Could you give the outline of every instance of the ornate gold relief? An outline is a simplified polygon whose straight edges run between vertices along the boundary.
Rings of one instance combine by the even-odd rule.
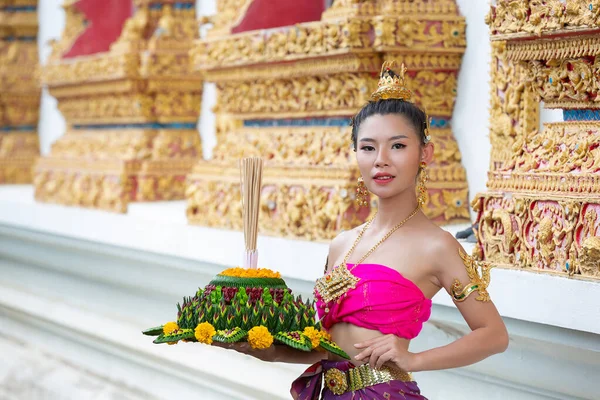
[[[291,29],[287,27],[264,31],[253,31],[232,35],[213,37],[200,41],[192,53],[195,63],[208,71],[224,65],[231,67],[251,64],[304,59],[316,56],[329,57],[350,53],[354,50],[375,48],[380,51],[392,51],[400,49],[430,53],[444,54],[453,53],[462,54],[466,45],[465,32],[466,26],[463,18],[457,15],[453,17],[447,16],[439,20],[434,17],[418,18],[397,15],[367,19],[348,18],[331,22],[314,22],[298,24]],[[367,34],[371,31],[375,33],[373,38]]]
[[[521,149],[524,138],[532,136],[537,132],[539,124],[539,103],[530,87],[526,84],[528,77],[527,68],[521,64],[513,62],[507,58],[506,47],[506,42],[492,42],[491,85],[490,132],[490,139],[492,146],[490,165],[490,171],[511,169],[513,165],[513,154]]]
[[[275,113],[282,118],[290,117],[323,116],[345,116],[350,115],[367,101],[370,94],[376,87],[376,82],[370,74],[350,74],[346,73],[324,76],[308,76],[287,80],[264,80],[245,82],[221,82],[217,84],[219,94],[217,106],[220,111],[233,114],[247,119],[260,118],[267,118]]]
[[[215,161],[226,162],[233,164],[238,160],[245,157],[259,156],[268,161],[277,165],[291,165],[296,164],[314,166],[334,165],[343,167],[349,165],[353,154],[351,147],[351,128],[321,127],[288,127],[286,128],[242,128],[231,131],[221,137],[213,151]]]
[[[492,34],[499,37],[503,35],[524,36],[534,34],[539,36],[547,32],[555,32],[566,33],[584,28],[596,28],[600,26],[600,0],[568,0],[564,1],[558,0],[498,0],[496,6],[491,6],[490,11],[486,17],[486,22],[490,27]]]
[[[198,35],[194,4],[189,0],[186,7],[174,7],[167,1],[163,2],[136,0],[136,12],[125,22],[119,38],[111,45],[109,52],[78,57],[65,61],[61,57],[83,30],[84,20],[73,3],[66,3],[67,25],[59,42],[55,43],[50,61],[44,71],[43,78],[53,95],[59,100],[59,109],[65,117],[69,127],[65,135],[53,144],[50,155],[41,159],[36,168],[36,199],[41,201],[98,208],[125,213],[128,202],[182,199],[185,193],[185,177],[197,160],[201,159],[201,147],[198,133],[195,127],[201,105],[202,87],[201,73],[191,70],[189,51]]]
[[[334,0],[332,6],[325,11],[322,18],[324,20],[335,20],[340,18],[353,17],[363,17],[385,15],[391,15],[396,16],[410,14],[422,16],[427,15],[433,18],[440,18],[441,16],[458,15],[458,9],[456,3],[452,0],[407,1],[397,0],[382,0],[378,1],[360,0]]]
[[[333,238],[340,230],[349,229],[361,223],[368,215],[369,209],[364,207],[360,208],[355,205],[354,198],[357,172],[342,168],[329,168],[307,167],[300,171],[295,166],[285,167],[265,168],[261,201],[260,230],[266,234],[312,240],[327,240]],[[230,164],[209,163],[199,163],[189,177],[190,183],[188,190],[188,219],[192,222],[208,226],[241,229],[241,203],[239,187],[239,171]]]
[[[189,222],[240,230],[239,175],[234,166],[239,158],[256,155],[266,159],[265,173],[270,174],[263,188],[263,219],[260,230],[266,234],[315,240],[328,240],[340,231],[362,222],[372,211],[370,205],[357,210],[352,199],[356,189],[356,178],[351,141],[350,117],[362,107],[375,87],[382,61],[393,58],[405,63],[417,99],[435,119],[431,132],[436,145],[436,163],[430,166],[429,201],[424,210],[435,222],[443,224],[469,221],[467,182],[458,146],[449,127],[456,94],[456,79],[465,45],[465,24],[453,0],[415,1],[337,1],[324,13],[321,21],[261,31],[227,34],[216,21],[238,12],[229,11],[211,19],[217,25],[191,52],[194,65],[217,85],[217,140],[212,162],[200,162],[190,176],[187,194]]]
[[[545,194],[543,200],[534,195],[514,195],[510,198],[497,194],[489,193],[477,199],[481,214],[477,234],[482,244],[481,252],[487,260],[505,267],[522,267],[547,272],[568,274],[594,278],[598,277],[597,241],[598,213],[600,205],[583,199],[558,197]]]
[[[597,147],[600,124],[597,111],[598,87],[598,59],[600,48],[595,32],[598,27],[597,15],[600,3],[592,1],[533,1],[499,1],[488,17],[493,36],[492,89],[492,114],[490,134],[492,145],[492,163],[488,177],[489,192],[477,195],[472,205],[478,216],[478,245],[475,252],[476,257],[510,267],[520,267],[546,272],[598,278],[598,257],[597,236],[600,184]],[[541,99],[550,108],[563,108],[565,121],[545,124],[541,132],[537,132],[538,120],[530,113]]]
[[[11,183],[30,183],[32,179],[32,167],[39,154],[39,143],[36,130],[39,117],[40,91],[38,63],[37,33],[38,27],[36,6],[38,1],[31,0],[27,1],[0,1],[0,184]]]
[[[105,209],[110,211],[126,212],[128,202],[136,201],[173,200],[183,198],[185,190],[185,178],[199,156],[200,146],[199,138],[196,130],[133,130],[126,135],[120,130],[106,130],[98,132],[91,129],[86,131],[70,131],[53,144],[50,156],[43,159],[36,168],[36,199],[41,201]],[[78,168],[73,168],[73,163],[77,163]]]
[[[562,108],[572,102],[571,108],[600,108],[596,101],[599,97],[600,89],[600,55],[594,57],[571,59],[554,59],[547,61],[532,60],[527,63],[532,88],[541,100],[545,101],[548,108]]]

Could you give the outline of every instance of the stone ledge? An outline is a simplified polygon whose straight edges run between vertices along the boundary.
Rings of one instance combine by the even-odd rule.
[[[3,362],[0,366],[0,399],[67,399],[90,400],[102,398],[107,399],[134,400],[158,400],[157,398],[147,393],[129,388],[121,382],[113,381],[92,373],[61,359],[55,354],[44,352],[30,344],[23,343],[10,337],[2,337],[0,341],[0,352],[3,356]]]

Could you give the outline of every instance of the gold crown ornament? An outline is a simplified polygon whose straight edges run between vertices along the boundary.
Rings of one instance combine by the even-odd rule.
[[[373,101],[393,99],[398,99],[411,102],[413,94],[406,86],[405,81],[405,76],[406,68],[403,63],[397,73],[394,71],[398,68],[396,61],[385,61],[382,66],[378,88],[371,96],[370,100]]]
[[[405,74],[407,70],[403,63],[399,69],[396,62],[392,60],[393,61],[385,61],[382,66],[377,90],[371,94],[370,100],[373,101],[393,99],[402,100],[408,102],[412,102],[413,92],[406,87],[406,79]],[[424,130],[425,136],[423,141],[425,145],[431,141],[430,130],[430,119],[426,112],[425,114],[426,118]],[[398,69],[399,73],[394,72]]]

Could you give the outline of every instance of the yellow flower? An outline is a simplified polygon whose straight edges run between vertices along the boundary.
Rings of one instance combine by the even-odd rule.
[[[178,324],[175,322],[169,322],[163,325],[163,333],[166,335],[172,334],[173,333],[180,329],[179,328]]]
[[[320,332],[322,338],[326,339],[327,340],[331,341],[331,335],[329,333],[322,329]]]
[[[311,345],[313,349],[314,349],[319,346],[321,337],[321,332],[320,332],[313,327],[306,327],[303,332],[304,335],[308,337],[311,341]]]
[[[214,335],[215,337],[216,332],[215,328],[211,324],[207,322],[203,322],[198,325],[195,329],[195,338],[201,343],[208,344],[212,344],[212,339]]]
[[[281,274],[268,269],[249,269],[237,267],[227,269],[221,272],[220,275],[225,276],[237,277],[252,278],[281,278]]]
[[[248,341],[252,348],[259,349],[264,349],[268,348],[272,345],[273,341],[273,337],[270,333],[267,328],[261,325],[262,326],[257,326],[252,328],[248,333]]]

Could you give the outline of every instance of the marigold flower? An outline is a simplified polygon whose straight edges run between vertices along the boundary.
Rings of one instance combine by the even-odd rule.
[[[247,278],[281,278],[281,273],[277,272],[267,269],[250,269],[238,267],[226,269],[219,274],[225,276]]]
[[[166,335],[172,334],[172,333],[177,331],[179,328],[178,324],[175,322],[169,322],[163,325],[163,333]]]
[[[308,337],[311,341],[311,345],[313,349],[314,349],[319,346],[321,337],[322,337],[321,332],[317,330],[313,327],[306,327],[303,332],[304,335]]]
[[[259,349],[265,349],[270,347],[273,343],[274,338],[270,333],[267,328],[261,325],[262,326],[257,326],[252,328],[248,333],[248,339],[247,339],[250,344],[252,348]]]
[[[213,340],[213,336],[215,336],[216,332],[215,328],[210,323],[206,322],[201,322],[195,329],[195,338],[201,343],[208,344],[212,344]]]

